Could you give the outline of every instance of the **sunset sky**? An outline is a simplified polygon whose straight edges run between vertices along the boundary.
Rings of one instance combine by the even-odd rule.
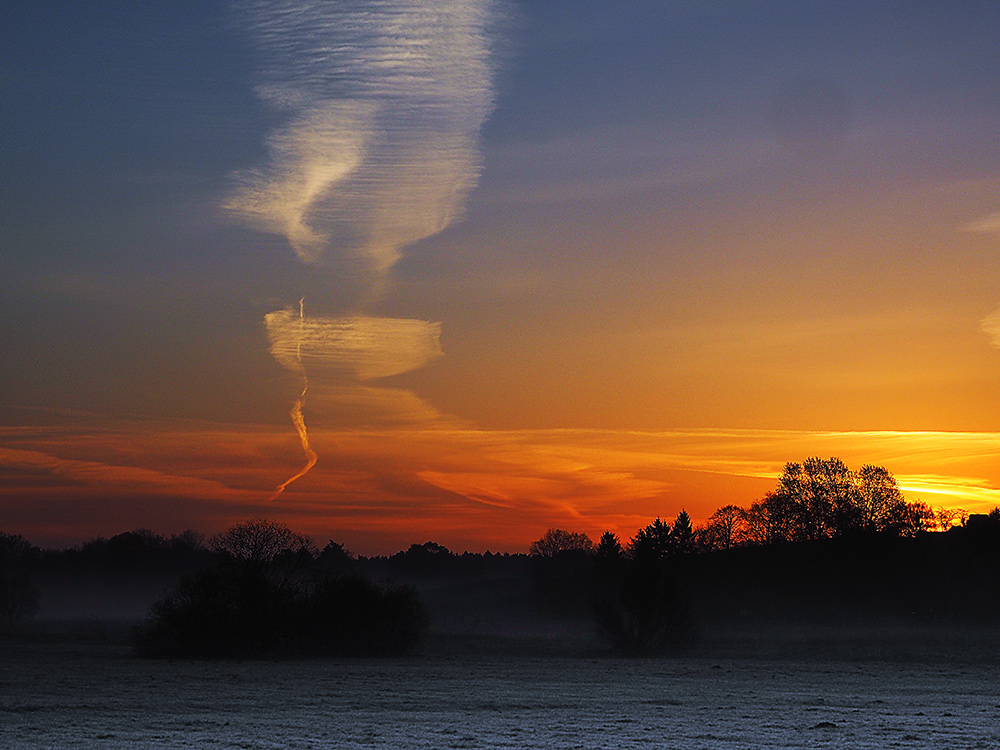
[[[684,507],[697,523],[725,504],[747,505],[773,487],[784,463],[816,456],[887,467],[910,500],[983,513],[1000,502],[1000,4],[992,2],[782,2],[474,0],[262,0],[192,3],[49,0],[0,8],[0,342],[0,529],[52,547],[142,527],[170,535],[192,527],[208,534],[251,516],[267,516],[361,554],[389,553],[431,539],[456,550],[523,551],[549,527],[628,538],[656,516],[672,518]]]

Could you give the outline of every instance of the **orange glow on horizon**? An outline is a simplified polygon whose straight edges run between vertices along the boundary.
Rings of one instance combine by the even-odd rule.
[[[1000,438],[996,433],[806,432],[749,430],[697,430],[658,432],[595,430],[479,430],[463,427],[314,430],[311,438],[325,459],[271,504],[273,479],[301,459],[301,448],[286,429],[180,423],[126,424],[103,421],[67,428],[5,428],[0,460],[8,475],[2,528],[9,533],[77,541],[90,535],[109,535],[141,526],[172,534],[191,527],[208,534],[256,514],[277,518],[323,542],[333,538],[359,554],[389,553],[431,539],[458,551],[523,551],[550,526],[585,532],[594,537],[609,529],[625,541],[654,517],[672,518],[684,508],[698,524],[725,504],[748,505],[771,489],[784,464],[813,455],[842,457],[852,469],[867,463],[884,465],[896,476],[908,500],[982,513],[1000,503],[1000,475],[994,459]]]

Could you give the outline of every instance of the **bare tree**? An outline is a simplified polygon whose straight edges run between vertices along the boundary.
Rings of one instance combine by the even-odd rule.
[[[862,529],[873,531],[899,530],[907,523],[907,508],[906,503],[895,479],[883,466],[864,465],[854,476],[855,485],[857,493],[858,525]]]
[[[576,533],[550,527],[540,539],[531,543],[529,551],[530,555],[538,557],[553,557],[562,552],[578,552],[591,553],[594,548],[594,542],[584,533]]]
[[[298,574],[305,570],[317,555],[317,551],[311,539],[292,530],[283,524],[261,518],[254,518],[248,521],[237,524],[211,538],[209,548],[247,575],[258,576],[280,588],[291,584]]]
[[[737,505],[728,505],[716,510],[709,519],[706,531],[709,538],[711,547],[717,549],[729,549],[740,544],[747,537],[746,522],[747,511]]]
[[[819,539],[834,536],[856,526],[857,506],[852,474],[844,462],[838,458],[823,459],[812,457],[801,463],[787,463],[779,480],[775,494],[785,498],[794,506],[796,526],[791,538],[802,539]]]
[[[794,540],[798,538],[799,512],[793,500],[786,495],[770,492],[765,495],[763,499],[752,504],[746,513],[747,540],[756,544],[769,544]]]
[[[951,528],[956,524],[964,526],[968,519],[969,514],[968,511],[962,509],[948,508],[941,507],[934,511],[934,517],[938,528],[942,531],[946,531]]]

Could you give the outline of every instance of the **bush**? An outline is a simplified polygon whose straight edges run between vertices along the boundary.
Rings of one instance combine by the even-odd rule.
[[[423,608],[412,589],[376,584],[361,578],[327,574],[301,587],[277,587],[263,578],[249,577],[229,568],[216,567],[186,579],[166,597],[153,605],[148,619],[135,630],[135,644],[140,655],[164,658],[229,658],[311,654],[368,656],[402,654],[418,645],[426,620]]]
[[[18,629],[26,619],[33,617],[38,612],[38,590],[26,576],[14,576],[7,578],[0,572],[0,633],[12,632]]]
[[[670,567],[665,561],[629,560],[600,577],[593,607],[594,615],[601,634],[615,650],[623,654],[634,655],[661,651],[688,645],[693,637],[689,604],[680,591]]]
[[[140,654],[155,657],[225,658],[262,656],[276,651],[288,629],[286,620],[295,607],[294,596],[259,581],[254,581],[236,571],[221,567],[214,567],[184,579],[172,592],[152,606],[148,618],[136,628],[135,643]]]
[[[318,581],[310,596],[303,602],[306,616],[303,623],[302,646],[310,652],[334,655],[396,655],[412,650],[418,643],[426,624],[425,611],[413,588],[386,584],[377,584],[356,576],[326,575]]]

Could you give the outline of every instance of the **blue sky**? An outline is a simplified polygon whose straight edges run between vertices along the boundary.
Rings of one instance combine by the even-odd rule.
[[[707,516],[723,490],[704,479],[649,478],[643,460],[611,469],[593,456],[591,437],[579,437],[580,464],[602,472],[609,494],[601,509],[572,502],[573,460],[563,466],[566,498],[537,510],[536,463],[483,475],[430,458],[393,461],[408,429],[474,433],[491,445],[512,430],[533,446],[532,430],[598,430],[609,449],[637,431],[716,430],[792,431],[798,434],[913,434],[915,451],[888,469],[941,482],[948,472],[928,458],[926,434],[957,435],[979,447],[1000,431],[1000,143],[1000,7],[993,3],[539,2],[448,0],[441,15],[416,2],[338,4],[257,0],[245,3],[14,3],[0,9],[0,282],[6,366],[0,369],[0,410],[9,445],[27,453],[5,460],[10,492],[37,509],[21,472],[60,473],[56,461],[95,461],[112,473],[168,465],[172,458],[101,453],[96,436],[118,432],[258,431],[281,443],[253,455],[259,500],[241,499],[238,507],[255,511],[302,459],[289,413],[311,375],[304,422],[323,432],[316,474],[290,486],[289,497],[342,516],[341,498],[359,492],[372,498],[501,496],[545,525],[625,528],[647,511],[670,517],[685,502]],[[354,478],[334,471],[338,430],[387,429],[381,436],[389,468]],[[987,505],[1000,480],[993,469],[964,464],[952,484],[977,490],[946,502]],[[172,524],[166,499],[107,516],[106,523]],[[736,482],[741,503],[764,489],[767,471],[757,466]],[[40,425],[93,439],[60,439],[58,450],[23,431]],[[752,458],[780,471],[786,439],[772,436],[773,452]],[[650,500],[630,511],[620,487],[635,481]],[[672,436],[665,439],[663,472],[684,462]],[[310,326],[304,357],[297,319],[300,298]],[[427,69],[412,68],[411,45],[430,50]],[[220,524],[235,511],[204,511],[192,521]],[[163,498],[188,496],[164,478]],[[827,444],[803,439],[794,446],[808,453]],[[204,464],[221,448],[206,437]]]

